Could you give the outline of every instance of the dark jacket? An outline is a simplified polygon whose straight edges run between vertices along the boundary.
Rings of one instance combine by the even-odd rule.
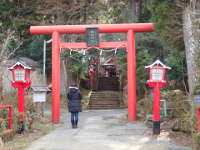
[[[79,88],[74,87],[70,87],[67,95],[68,101],[68,108],[69,112],[80,112],[82,111],[81,102],[82,96],[78,89]]]

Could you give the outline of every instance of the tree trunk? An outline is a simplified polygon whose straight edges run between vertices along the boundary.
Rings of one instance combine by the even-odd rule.
[[[186,52],[187,65],[188,79],[189,89],[189,93],[192,94],[194,89],[198,82],[200,75],[198,72],[197,57],[198,59],[199,52],[198,37],[195,30],[194,25],[194,18],[193,14],[194,12],[191,8],[190,6],[187,6],[183,12],[183,26],[184,40]]]
[[[140,13],[140,0],[131,0],[132,6],[133,20],[134,22],[138,22]]]

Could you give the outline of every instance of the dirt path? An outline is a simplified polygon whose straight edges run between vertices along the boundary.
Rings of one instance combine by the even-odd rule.
[[[169,142],[168,140],[159,138],[155,139],[147,136],[148,128],[144,126],[144,124],[138,122],[134,122],[128,123],[125,118],[127,110],[93,110],[91,111],[85,111],[80,114],[79,128],[75,129],[71,129],[70,120],[70,114],[63,112],[63,114],[67,114],[61,117],[62,122],[58,125],[56,130],[32,143],[32,145],[25,150],[193,150],[187,147],[178,146],[174,143]]]

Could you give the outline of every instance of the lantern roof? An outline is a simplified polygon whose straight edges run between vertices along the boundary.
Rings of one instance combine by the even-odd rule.
[[[147,69],[151,68],[155,66],[159,66],[158,65],[164,68],[169,70],[170,69],[172,68],[170,67],[169,67],[163,64],[160,60],[156,60],[153,64],[146,66],[145,65],[145,69]]]
[[[31,71],[32,68],[26,64],[26,63],[21,61],[17,61],[15,64],[8,68],[8,70],[12,70],[16,67],[19,66],[21,66],[25,69],[30,69]]]

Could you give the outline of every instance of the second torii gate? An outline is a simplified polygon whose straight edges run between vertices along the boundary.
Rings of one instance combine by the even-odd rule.
[[[153,24],[149,23],[136,23],[134,24],[105,24],[83,25],[64,25],[42,26],[30,26],[30,34],[52,34],[52,122],[57,124],[60,120],[60,50],[68,48],[70,49],[89,48],[111,48],[122,47],[127,48],[127,68],[128,90],[128,121],[132,121],[136,120],[136,62],[135,39],[135,32],[153,32]],[[86,43],[84,42],[69,43],[65,43],[60,41],[60,34],[84,34],[87,28],[93,27],[98,28],[99,33],[127,33],[127,41],[117,42],[100,42],[98,46],[88,47]]]

